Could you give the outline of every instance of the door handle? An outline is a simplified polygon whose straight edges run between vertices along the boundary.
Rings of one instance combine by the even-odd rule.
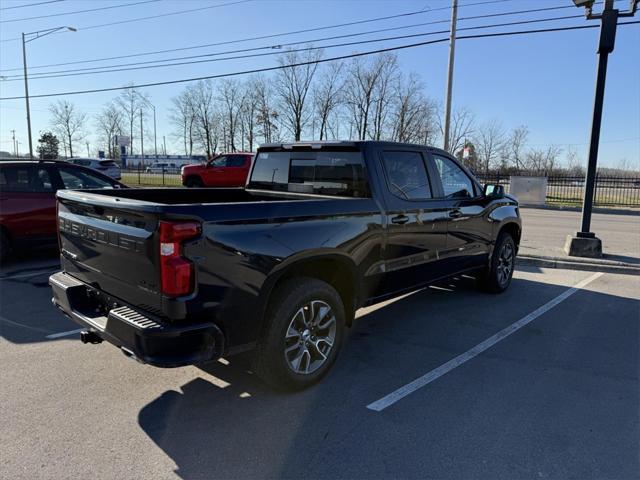
[[[462,212],[458,209],[454,209],[456,210],[451,210],[449,213],[449,217],[452,218],[458,218],[462,216]]]
[[[409,221],[409,217],[405,215],[401,214],[402,215],[398,215],[391,218],[391,222],[395,224],[404,224],[408,222]]]

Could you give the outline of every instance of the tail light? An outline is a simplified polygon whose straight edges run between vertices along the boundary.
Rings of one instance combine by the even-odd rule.
[[[194,287],[194,268],[193,263],[182,256],[182,243],[187,240],[196,237],[200,234],[201,230],[200,224],[195,222],[168,222],[160,221],[160,261],[161,283],[161,291],[164,295],[171,296],[179,296],[186,295],[192,292]]]

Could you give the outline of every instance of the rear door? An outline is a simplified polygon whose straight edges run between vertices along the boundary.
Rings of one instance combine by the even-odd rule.
[[[244,186],[250,165],[250,156],[244,155],[228,155],[227,158],[226,166],[223,173],[224,180],[224,185],[232,187],[240,186]]]
[[[439,153],[432,153],[432,158],[434,175],[440,184],[440,190],[439,195],[446,206],[448,219],[447,244],[442,256],[457,270],[484,265],[490,250],[492,226],[487,217],[487,213],[481,190],[469,173],[452,158]]]
[[[54,238],[56,233],[55,200],[55,187],[48,164],[0,165],[0,220],[14,238],[27,237],[34,239],[41,237]]]
[[[443,275],[443,267],[440,254],[446,247],[447,209],[441,200],[437,199],[427,172],[427,153],[419,149],[399,146],[381,150],[379,158],[384,178],[382,191],[385,198],[386,210],[386,236],[384,252],[384,269],[386,273],[378,294],[388,294],[421,285]]]

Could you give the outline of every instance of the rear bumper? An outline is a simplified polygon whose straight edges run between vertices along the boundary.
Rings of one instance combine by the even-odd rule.
[[[49,280],[53,293],[52,303],[74,321],[120,349],[126,354],[144,363],[160,367],[174,367],[194,364],[216,359],[222,355],[224,350],[224,337],[220,329],[213,323],[177,324],[168,323],[121,304],[108,297],[109,309],[104,308],[106,296],[62,271],[51,276]]]

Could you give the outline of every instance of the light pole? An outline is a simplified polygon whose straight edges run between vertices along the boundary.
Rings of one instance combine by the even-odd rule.
[[[595,90],[593,114],[588,157],[588,164],[585,182],[581,227],[575,236],[568,235],[564,247],[566,253],[571,256],[602,257],[602,241],[590,231],[592,210],[594,199],[595,180],[597,171],[597,162],[601,125],[608,56],[614,49],[618,17],[632,17],[637,9],[639,0],[630,0],[630,7],[628,11],[622,12],[614,8],[614,0],[605,0],[603,11],[599,14],[593,14],[591,10],[596,0],[573,0],[576,7],[584,7],[587,20],[600,19],[601,25],[598,51],[598,61]]]
[[[448,69],[447,84],[445,100],[444,125],[443,129],[444,143],[443,148],[445,151],[449,151],[450,143],[450,128],[451,108],[452,98],[453,78],[455,55],[455,46],[456,36],[457,16],[458,0],[453,0],[451,10],[451,20],[450,35],[449,50]]]
[[[64,29],[74,32],[76,32],[77,28],[66,26],[65,26],[38,31],[26,33],[22,32],[22,43],[23,63],[24,75],[25,93],[26,111],[28,132],[29,154],[31,159],[33,159],[32,134],[31,128],[30,109],[28,87],[27,65],[26,54],[26,43]]]

